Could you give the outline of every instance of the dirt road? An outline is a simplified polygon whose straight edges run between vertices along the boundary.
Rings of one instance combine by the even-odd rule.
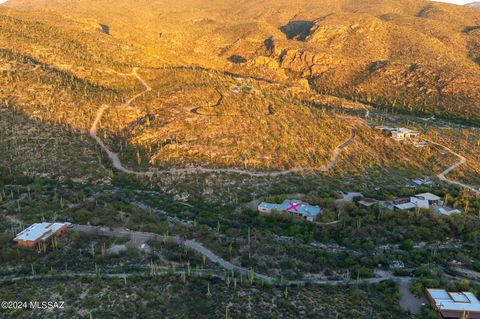
[[[399,284],[401,296],[400,305],[407,310],[412,314],[416,315],[420,314],[421,310],[422,304],[428,302],[424,299],[416,296],[410,291],[410,286],[411,278],[407,277],[399,278]]]
[[[116,169],[125,173],[139,175],[153,175],[153,172],[138,173],[128,169],[129,168],[124,167],[117,153],[110,150],[107,146],[97,134],[98,126],[103,116],[105,111],[111,106],[109,105],[103,104],[97,112],[89,132],[90,136],[95,139],[97,143],[107,154],[112,164]],[[123,104],[116,107],[129,107],[133,101],[149,91],[151,91],[151,87],[139,76],[137,72],[138,68],[134,68],[130,75],[135,76],[145,87],[145,91],[142,92],[136,95]]]
[[[330,160],[324,167],[305,167],[293,168],[285,171],[267,172],[255,172],[243,169],[227,168],[208,168],[200,167],[177,169],[175,168],[162,170],[154,169],[144,172],[139,172],[133,171],[124,166],[121,161],[118,154],[110,150],[107,146],[97,134],[99,124],[105,112],[111,106],[103,104],[97,112],[94,120],[90,129],[89,134],[106,153],[115,169],[125,173],[141,176],[151,177],[158,174],[167,173],[173,174],[190,173],[230,173],[243,175],[247,175],[253,177],[273,177],[298,173],[306,171],[314,171],[327,172],[332,169],[342,151],[355,141],[356,133],[356,128],[352,128],[352,133],[349,139],[336,147]],[[136,95],[123,104],[116,107],[130,107],[132,102],[153,89],[138,75],[138,68],[134,68],[131,74],[120,74],[125,76],[128,75],[136,77],[146,89],[144,91]]]
[[[375,277],[371,278],[355,280],[319,280],[315,279],[307,280],[294,280],[286,281],[279,278],[265,275],[254,272],[250,269],[232,264],[216,254],[200,243],[194,240],[185,240],[177,236],[169,236],[168,241],[176,244],[183,245],[204,256],[212,262],[218,265],[225,270],[238,272],[248,276],[249,274],[257,279],[270,284],[280,283],[283,285],[305,285],[309,284],[322,285],[344,285],[364,283],[372,284],[381,282],[386,280],[395,279],[391,272],[379,270],[375,270]],[[92,235],[112,237],[123,238],[129,238],[137,240],[148,241],[150,240],[163,241],[164,237],[158,234],[145,232],[140,232],[123,229],[112,229],[107,227],[83,225],[74,225],[73,230],[82,233]]]
[[[438,178],[443,181],[451,184],[458,185],[465,188],[470,190],[476,194],[476,195],[480,195],[480,190],[470,185],[465,184],[458,181],[452,180],[447,178],[446,175],[448,174],[458,167],[466,163],[467,161],[465,157],[459,154],[448,147],[442,144],[437,143],[430,140],[425,141],[429,143],[440,147],[446,150],[460,159],[459,162],[458,162],[444,170],[444,171],[437,175]]]
[[[251,176],[252,177],[274,177],[311,171],[327,172],[333,168],[338,158],[343,150],[355,141],[356,133],[356,128],[352,128],[352,133],[349,139],[336,147],[329,162],[324,167],[300,167],[282,171],[268,172],[256,172],[243,169],[229,168],[211,168],[197,167],[180,169],[176,168],[162,170],[154,169],[144,172],[133,171],[124,166],[121,161],[118,154],[110,150],[107,146],[97,134],[98,126],[105,112],[111,106],[103,104],[97,112],[94,120],[90,129],[90,135],[107,154],[114,168],[122,172],[139,176],[151,177],[158,174],[167,173],[173,174],[192,173],[228,173]],[[461,160],[448,168],[438,175],[439,180],[466,188],[479,195],[480,191],[474,187],[448,178],[445,176],[458,167],[466,163],[466,158],[444,145],[426,139],[427,142],[445,149]],[[123,104],[116,107],[130,107],[132,102],[146,93],[153,90],[138,73],[138,68],[134,68],[131,74],[119,74],[125,76],[134,76],[146,89],[136,95]],[[223,100],[221,93],[219,101]]]

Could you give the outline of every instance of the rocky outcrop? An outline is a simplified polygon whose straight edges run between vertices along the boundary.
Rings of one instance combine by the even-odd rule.
[[[333,14],[318,20],[310,30],[310,34],[306,39],[307,42],[315,46],[317,50],[331,53],[340,54],[344,57],[348,57],[360,59],[378,60],[385,59],[389,53],[389,37],[388,26],[380,19],[367,14],[347,13],[342,14]]]
[[[290,40],[268,38],[270,56],[277,61],[277,67],[298,74],[303,77],[311,77],[338,68],[356,69],[360,65],[366,65],[372,61],[388,59],[390,49],[388,28],[380,19],[366,14],[333,14],[316,20],[312,25],[307,35]],[[265,59],[258,59],[257,63],[264,63]],[[269,68],[274,67],[269,62]]]

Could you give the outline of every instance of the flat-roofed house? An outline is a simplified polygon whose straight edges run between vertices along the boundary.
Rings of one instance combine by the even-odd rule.
[[[474,294],[470,292],[448,292],[442,289],[426,289],[426,296],[433,309],[439,313],[444,318],[455,318],[462,319],[466,318],[471,319],[480,319],[480,302]]]
[[[68,232],[68,224],[64,223],[48,223],[36,223],[31,225],[18,234],[13,240],[21,246],[31,248],[36,246],[38,243],[43,242],[53,237],[61,237]]]
[[[395,128],[397,129],[391,131],[391,136],[394,140],[401,141],[407,139],[414,139],[418,138],[419,134],[418,132],[411,130],[407,128]]]
[[[431,205],[443,205],[441,197],[431,193],[421,193],[414,196],[420,199],[427,200],[430,206]]]
[[[400,203],[392,205],[394,206],[394,210],[398,210],[409,211],[415,210],[417,206],[413,203],[408,201],[409,202]]]
[[[280,211],[287,212],[291,214],[296,216],[301,217],[309,221],[314,221],[314,218],[321,212],[321,208],[318,206],[314,206],[303,202],[299,200],[286,200],[281,204],[275,204],[263,202],[258,205],[258,210],[263,213],[270,213],[273,211]]]
[[[395,200],[393,203],[394,210],[399,210],[410,211],[414,210],[418,208],[429,208],[428,201],[419,199],[419,198],[414,197],[411,197],[407,198],[403,198]]]
[[[414,210],[418,208],[428,209],[430,206],[428,200],[414,196],[416,197],[402,198],[398,199],[393,202],[393,205],[394,209],[400,210],[404,210],[409,211]]]
[[[417,197],[411,197],[409,201],[415,204],[417,208],[423,208],[427,209],[431,207],[430,206],[428,200],[419,198]]]

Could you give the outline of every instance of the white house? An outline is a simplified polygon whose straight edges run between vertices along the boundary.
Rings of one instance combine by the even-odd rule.
[[[394,209],[403,210],[414,210],[418,208],[423,208],[427,209],[430,208],[428,201],[420,198],[415,197],[411,197],[409,198],[405,198],[399,199],[393,202]]]
[[[433,208],[435,212],[445,216],[448,216],[462,212],[461,210],[445,206],[441,206],[445,204],[444,203],[439,196],[431,193],[423,193],[415,195],[409,198],[404,198],[393,201],[393,209],[402,210],[408,210],[406,211],[414,210],[418,208],[425,208],[423,209]],[[388,207],[387,205],[383,204],[383,206]]]
[[[410,202],[416,205],[417,208],[423,208],[427,209],[430,208],[430,205],[428,200],[417,197],[410,197]]]
[[[418,138],[419,134],[418,132],[405,128],[397,128],[390,133],[392,133],[391,137],[395,140],[399,141],[407,139],[413,139]]]
[[[442,199],[438,196],[431,193],[421,193],[423,194],[418,194],[414,196],[420,199],[427,200],[430,205],[442,205]]]
[[[474,294],[470,292],[448,292],[443,289],[426,289],[426,296],[433,309],[439,313],[444,318],[456,318],[460,319],[464,318],[475,319],[480,319],[480,302]]]
[[[392,138],[393,139],[397,141],[401,141],[407,139],[417,139],[419,135],[420,134],[416,131],[406,128],[397,128],[391,127],[380,126],[375,128],[378,129],[385,133],[388,133]]]
[[[393,208],[399,210],[403,210],[408,211],[416,209],[417,206],[413,203],[408,201],[406,202],[404,202],[396,204],[394,202]]]

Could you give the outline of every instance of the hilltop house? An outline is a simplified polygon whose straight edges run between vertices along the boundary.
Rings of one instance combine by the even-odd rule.
[[[429,204],[428,200],[414,196],[415,197],[410,197],[410,202],[414,204],[418,208],[422,208],[426,209],[430,208],[430,204]]]
[[[363,197],[363,194],[359,193],[354,193],[340,192],[340,194],[344,200],[355,202],[359,207],[365,208],[369,208],[373,207],[377,204],[390,210],[414,211],[419,208],[426,209],[432,208],[437,213],[445,216],[449,216],[458,213],[462,213],[462,210],[446,206],[445,207],[441,197],[431,193],[422,193],[409,197],[396,199],[392,201],[388,200],[377,200]]]
[[[462,319],[466,318],[471,319],[480,319],[480,302],[472,292],[448,292],[442,289],[426,289],[426,296],[433,309],[439,313],[444,318],[457,318]]]
[[[420,199],[416,197],[411,197],[407,198],[401,198],[394,201],[393,202],[393,206],[394,210],[408,210],[406,211],[414,210],[418,208],[424,208],[428,209],[429,205],[427,200]]]
[[[419,133],[416,131],[406,128],[398,128],[379,126],[381,127],[375,127],[378,129],[387,134],[393,139],[397,141],[402,141],[408,139],[416,139],[419,137]]]
[[[395,140],[399,141],[407,139],[414,139],[418,138],[419,135],[418,132],[405,128],[399,128],[392,131],[391,137]]]
[[[281,204],[275,204],[263,202],[258,205],[258,211],[262,213],[270,213],[273,211],[282,211],[305,219],[309,221],[314,221],[314,219],[321,211],[321,207],[317,206],[310,205],[299,200],[286,200]]]
[[[59,238],[63,236],[67,233],[68,229],[68,224],[64,223],[43,223],[37,223],[33,224],[18,234],[13,240],[21,246],[29,248],[35,247],[39,242],[44,242],[53,237]]]
[[[393,208],[400,210],[413,210],[417,208],[423,208],[427,209],[433,206],[434,208],[444,204],[440,197],[431,193],[421,193],[423,194],[418,194],[409,198],[403,198],[393,201]]]
[[[423,194],[418,194],[414,196],[420,199],[427,200],[430,206],[431,205],[442,205],[443,203],[440,197],[431,193],[421,193]]]

